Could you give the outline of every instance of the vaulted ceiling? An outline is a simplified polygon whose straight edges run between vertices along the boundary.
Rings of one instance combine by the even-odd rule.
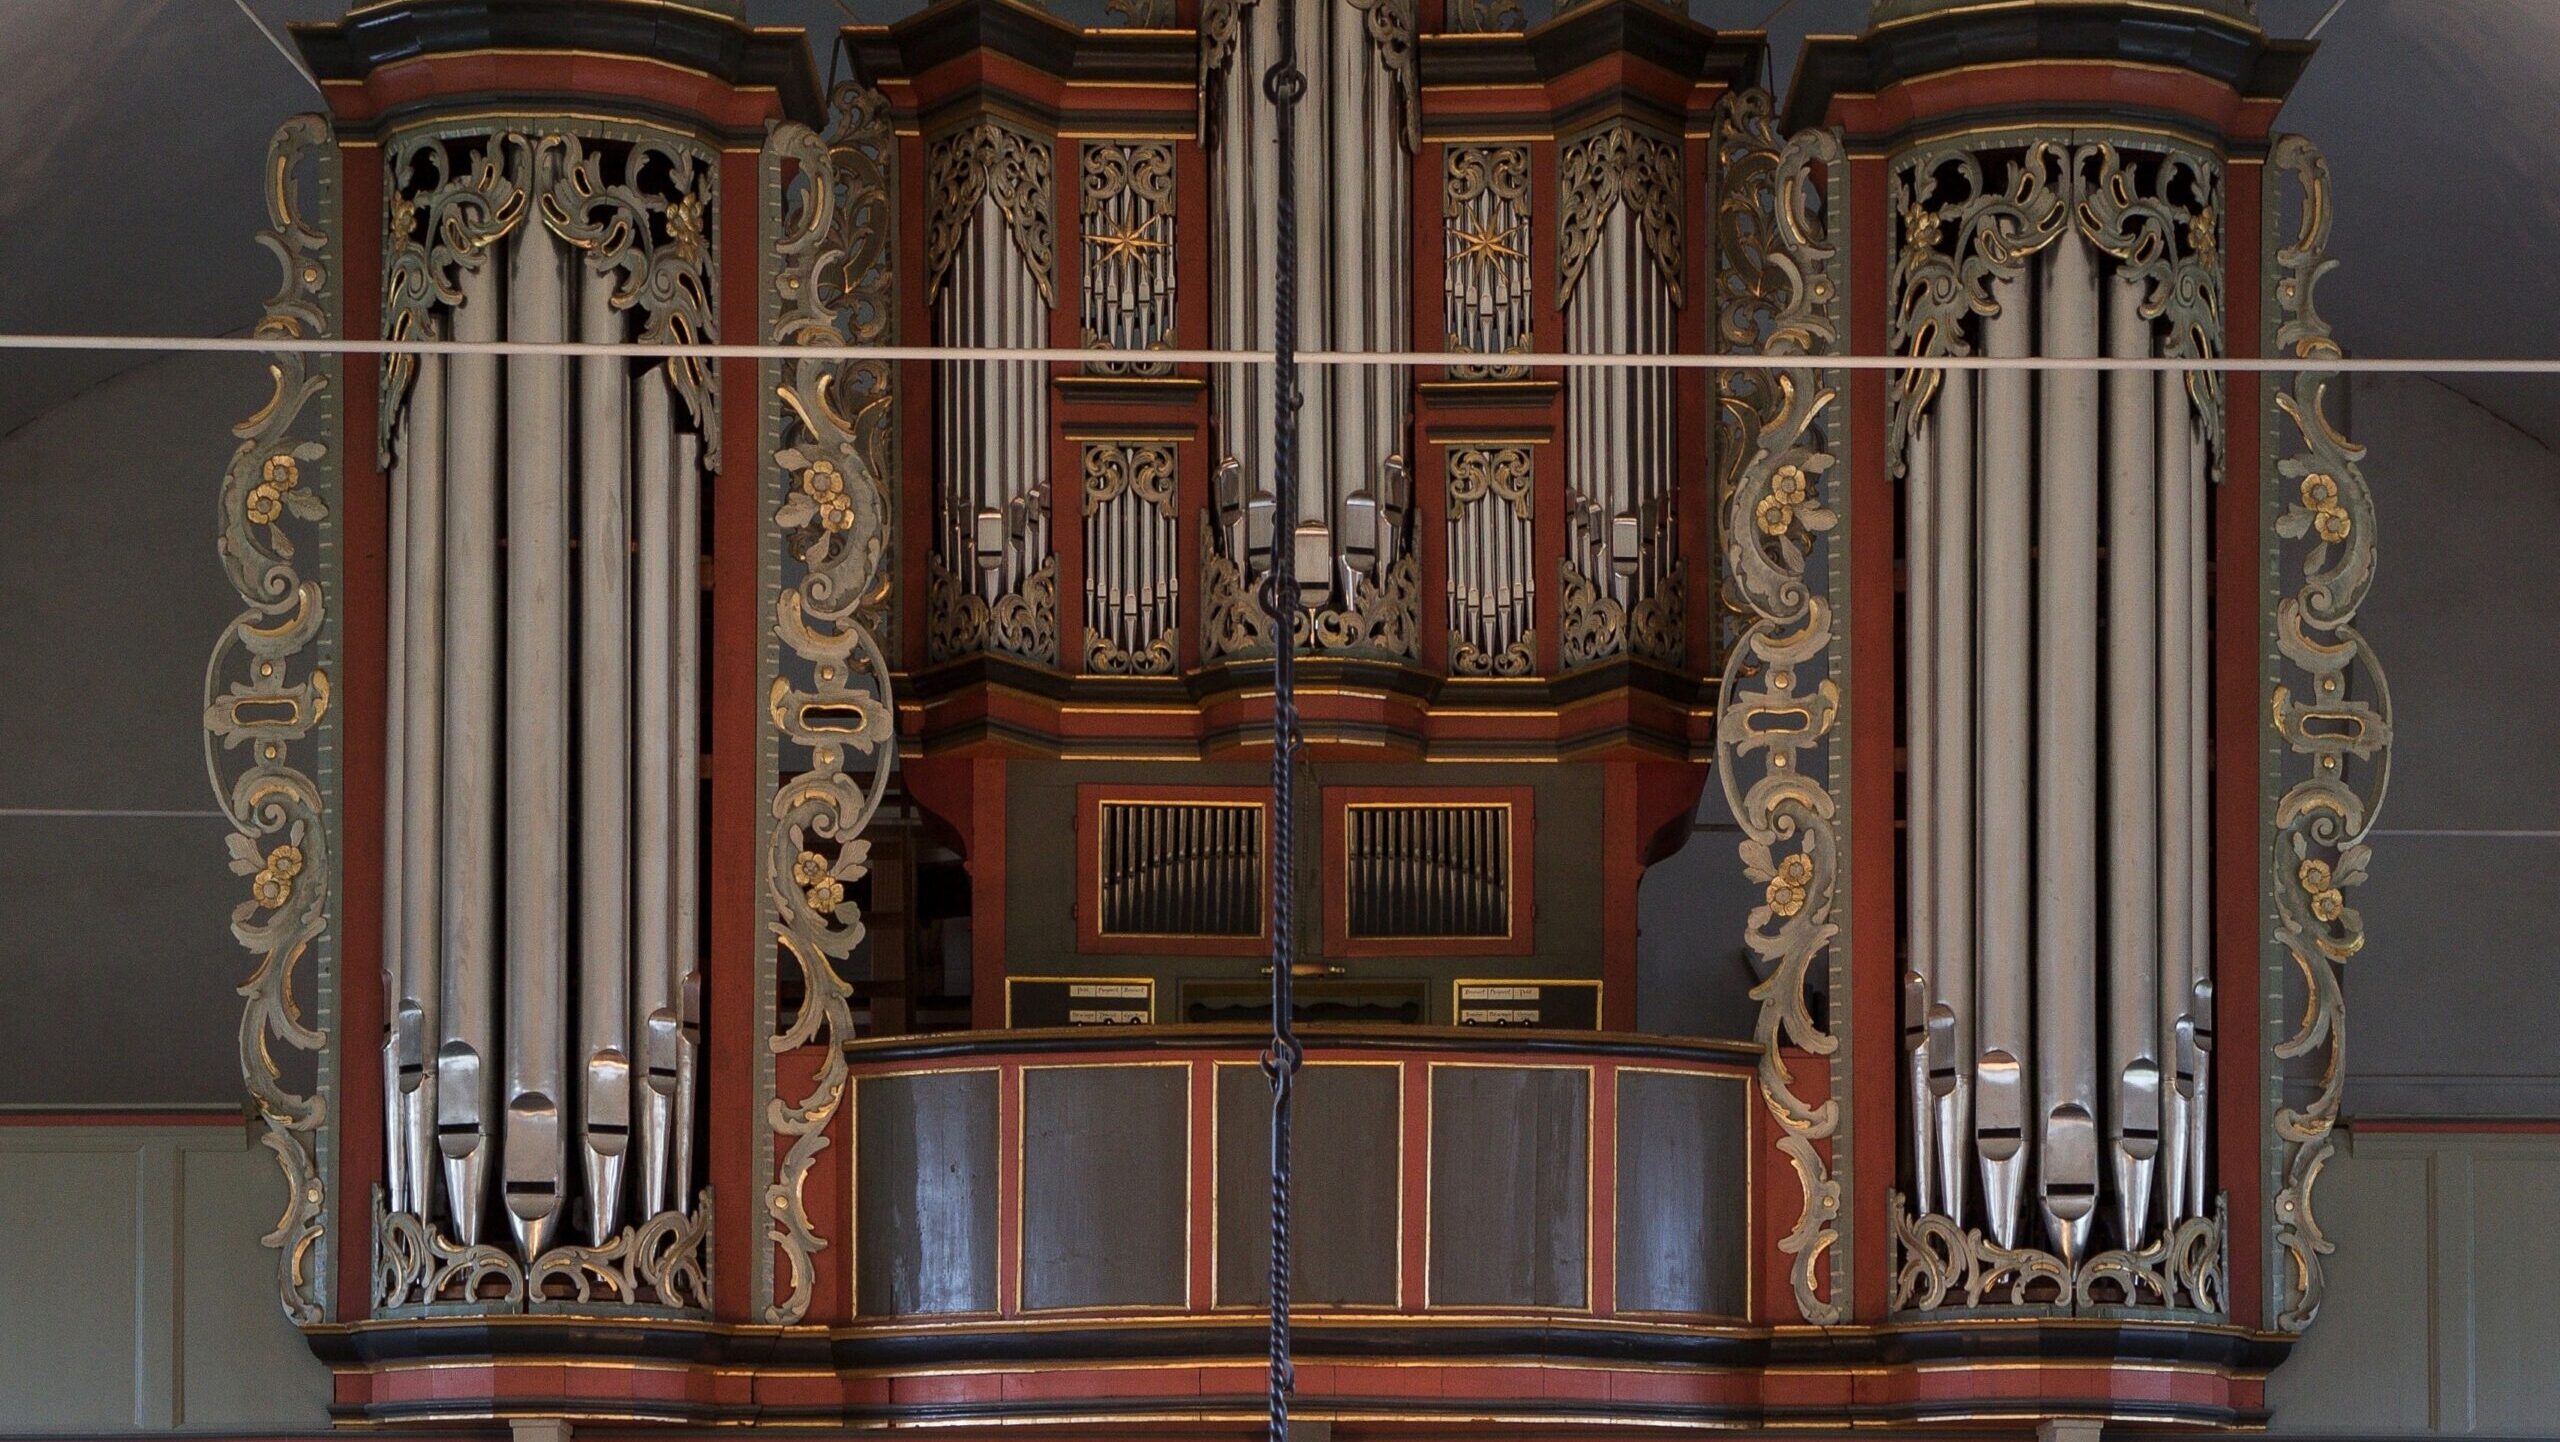
[[[269,132],[317,98],[235,5],[223,0],[5,0],[0,14],[0,260],[0,331],[214,335],[244,329],[273,283],[269,260],[250,240],[260,223],[257,172]],[[2560,93],[2549,58],[2560,53],[2560,4],[2547,0],[2348,0],[2322,35],[2322,49],[2282,121],[2320,141],[2330,158],[2340,203],[2334,247],[2344,269],[2324,287],[2324,305],[2352,352],[2375,356],[2560,354]],[[140,359],[128,354],[0,353],[0,435]],[[1783,83],[1802,35],[1857,30],[1867,0],[1690,0],[1693,14],[1722,28],[1769,25],[1774,75]],[[2549,444],[2560,444],[2560,386],[2506,377],[2473,377],[2458,387]],[[750,19],[831,34],[847,11],[876,22],[915,8],[911,0],[746,0]],[[2298,36],[2329,7],[2328,0],[2261,0],[2270,31]],[[270,25],[331,17],[341,0],[249,0]]]

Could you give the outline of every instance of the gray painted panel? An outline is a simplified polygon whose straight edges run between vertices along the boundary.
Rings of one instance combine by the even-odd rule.
[[[1429,1301],[1432,1306],[1585,1306],[1588,1298],[1589,1072],[1577,1069],[1451,1065],[1432,1066]]]
[[[1747,1078],[1736,1076],[1621,1070],[1618,1075],[1617,1138],[1616,1299],[1621,1311],[1674,1311],[1739,1316],[1746,1312],[1749,1258]]]
[[[1023,1071],[1022,1302],[1025,1308],[1150,1305],[1181,1306],[1186,1299],[1188,1236],[1187,1190],[1188,1070],[1185,1066],[1028,1067]]]
[[[2475,1157],[2473,1297],[2477,1426],[2484,1433],[2550,1435],[2560,1428],[2560,1304],[2560,1174],[2560,1149],[2544,1144],[2535,1155],[2485,1149]]]
[[[1393,1066],[1311,1063],[1300,1074],[1293,1099],[1293,1155],[1308,1162],[1308,1183],[1292,1189],[1292,1297],[1299,1304],[1394,1305],[1398,1299],[1399,1164],[1399,1075]],[[1270,1089],[1258,1065],[1236,1065],[1217,1068],[1217,1301],[1220,1305],[1268,1302]]]
[[[269,1151],[249,1147],[240,1132],[213,1133],[231,1143],[223,1149],[183,1152],[183,1249],[179,1304],[182,1390],[176,1417],[182,1427],[257,1430],[320,1430],[327,1427],[332,1380],[275,1300],[277,1255],[259,1240],[278,1210],[285,1184]]]
[[[2288,1362],[2272,1375],[2268,1386],[2276,1431],[2330,1435],[2421,1433],[2430,1428],[2431,1367],[2430,1193],[2428,1160],[2422,1155],[2392,1155],[2362,1143],[2333,1155],[2317,1188],[2318,1213],[2337,1250],[2327,1260],[2328,1294],[2322,1313]]]
[[[855,1097],[856,1307],[864,1315],[989,1311],[997,1309],[998,1083],[993,1070],[860,1079]]]
[[[6,1239],[10,1264],[0,1270],[0,1399],[6,1399],[6,1428],[11,1431],[86,1429],[127,1432],[135,1427],[137,1360],[136,1244],[138,1147],[108,1151],[37,1151],[23,1142],[0,1149],[0,1239]]]

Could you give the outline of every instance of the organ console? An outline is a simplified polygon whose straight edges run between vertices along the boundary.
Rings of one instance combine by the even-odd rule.
[[[2272,126],[2311,46],[2268,37],[2247,0],[1878,0],[1862,34],[1812,40],[1782,103],[1758,87],[1765,41],[1641,0],[1299,0],[1299,345],[1427,358],[1305,366],[1298,503],[1284,515],[1273,450],[1279,8],[1265,0],[1131,0],[1094,26],[1009,0],[952,0],[823,39],[847,78],[824,93],[804,34],[750,25],[736,0],[373,0],[296,33],[330,106],[281,130],[268,164],[275,386],[224,477],[222,551],[244,608],[215,655],[205,721],[246,901],[243,1072],[291,1191],[276,1232],[281,1303],[331,1364],[345,1420],[1071,1429],[1151,1423],[1241,1437],[1262,1417],[1262,1076],[1275,894],[1302,938],[1297,1415],[1355,1432],[2102,1420],[2238,1428],[2265,1420],[2265,1377],[2324,1298],[2315,1186],[2337,1114],[2345,963],[2388,755],[2389,695],[2354,617],[2373,570],[2372,505],[2324,371],[2327,180],[2316,149]],[[1747,1037],[1666,1036],[1638,999],[1637,888],[1678,845],[1712,846],[1752,900],[1666,963],[1754,1020]],[[1274,654],[1295,656],[1302,778],[1284,815],[1268,787]]]

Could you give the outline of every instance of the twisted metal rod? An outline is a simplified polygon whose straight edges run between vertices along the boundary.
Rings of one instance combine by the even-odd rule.
[[[1295,0],[1274,0],[1278,52],[1263,78],[1264,92],[1275,108],[1277,156],[1273,345],[1274,385],[1274,528],[1265,612],[1273,619],[1273,863],[1269,880],[1271,923],[1271,1037],[1262,1062],[1271,1085],[1268,1442],[1287,1442],[1294,1377],[1291,1322],[1290,1215],[1293,1086],[1304,1052],[1294,1033],[1295,810],[1293,781],[1298,718],[1294,695],[1295,621],[1298,611],[1294,534],[1298,490],[1299,390],[1296,111],[1308,84],[1298,64]]]

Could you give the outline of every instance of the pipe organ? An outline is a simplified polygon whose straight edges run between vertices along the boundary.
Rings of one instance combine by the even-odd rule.
[[[825,38],[749,25],[735,2],[374,0],[296,34],[330,105],[280,131],[267,168],[274,385],[222,480],[222,558],[243,605],[213,659],[204,714],[249,951],[242,1070],[289,1191],[275,1245],[280,1301],[331,1365],[351,1424],[589,1418],[619,1426],[938,1426],[1055,1435],[1130,1418],[1241,1438],[1261,1426],[1264,1127],[1258,1071],[1277,923],[1289,921],[1307,1064],[1298,1081],[1299,1414],[1379,1431],[2032,1425],[2062,1417],[2220,1429],[2266,1421],[2266,1375],[2326,1299],[2317,1183],[2338,1121],[2346,986],[2390,744],[2390,694],[2357,622],[2377,525],[2317,306],[2331,206],[2318,151],[2273,126],[2310,46],[2267,36],[2247,0],[1878,0],[1862,34],[1813,39],[1784,101],[1756,87],[1764,43],[1645,0],[1296,0],[1299,326],[1307,350],[1431,352],[1428,363],[1306,366],[1302,507],[1276,510],[1267,365],[1275,314],[1279,0],[1133,3],[1096,26],[1009,0],[955,0]],[[1647,870],[1687,845],[1745,898],[1697,940],[1714,900],[1655,883],[1681,924],[1636,926]],[[1274,646],[1293,646],[1305,783],[1282,815],[1268,787]],[[1263,584],[1286,545],[1299,594]]]

